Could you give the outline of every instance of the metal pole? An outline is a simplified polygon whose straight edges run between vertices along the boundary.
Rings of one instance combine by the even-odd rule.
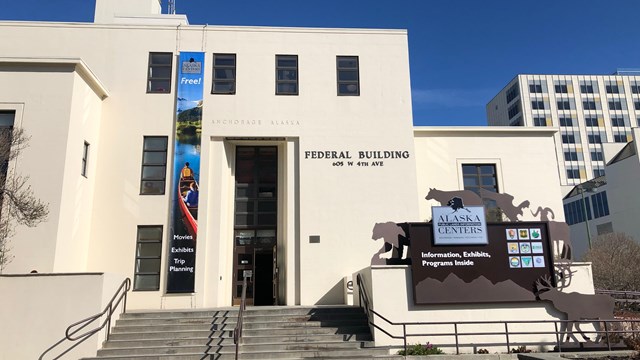
[[[584,193],[586,191],[583,186],[579,186],[580,190],[581,190],[582,202],[582,206],[585,218],[585,222],[586,226],[588,241],[589,250],[593,249],[592,248],[592,245],[590,229],[589,224],[587,211]]]

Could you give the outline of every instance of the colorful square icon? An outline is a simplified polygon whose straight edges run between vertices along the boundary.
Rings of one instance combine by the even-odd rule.
[[[534,267],[538,268],[542,268],[545,267],[545,260],[544,256],[533,256],[533,261]]]
[[[521,259],[522,268],[530,268],[534,267],[533,260],[531,256],[522,256]]]
[[[542,242],[531,242],[531,253],[536,254],[540,254],[544,253],[543,246]]]
[[[521,264],[520,257],[516,256],[511,256],[513,257],[509,257],[509,264],[511,268],[520,268],[521,266]]]
[[[527,242],[521,242],[520,244],[519,242],[520,249],[520,253],[523,254],[531,254],[532,250],[531,247],[531,243]]]
[[[509,242],[508,245],[508,253],[511,254],[519,254],[520,252],[519,243],[513,242]]]
[[[533,240],[541,240],[542,238],[541,233],[541,229],[539,228],[531,228],[530,230],[529,228],[530,235],[530,239]]]
[[[518,238],[521,240],[527,240],[530,238],[529,229],[519,229],[518,232]]]
[[[516,229],[506,229],[506,236],[507,240],[518,240],[518,230]]]

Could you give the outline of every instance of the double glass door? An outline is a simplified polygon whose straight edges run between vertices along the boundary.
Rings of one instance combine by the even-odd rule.
[[[236,151],[234,226],[234,254],[233,305],[239,304],[241,299],[243,278],[247,276],[248,282],[246,297],[248,305],[277,305],[277,272],[277,205],[278,201],[277,186],[278,163],[277,146],[237,146]]]

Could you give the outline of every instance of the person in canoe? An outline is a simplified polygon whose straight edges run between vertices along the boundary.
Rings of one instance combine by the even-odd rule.
[[[197,207],[198,205],[198,198],[199,192],[197,186],[195,182],[191,182],[189,186],[189,190],[183,198],[184,203],[185,202],[188,207]]]
[[[188,166],[190,166],[190,163],[189,162],[185,162],[185,164],[181,171],[180,176],[181,178],[185,180],[188,179],[192,179],[194,178],[194,174],[192,169]]]

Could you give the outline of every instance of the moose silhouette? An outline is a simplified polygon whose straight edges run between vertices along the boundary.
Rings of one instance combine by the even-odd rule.
[[[565,293],[560,291],[553,286],[549,277],[546,276],[539,279],[535,282],[536,290],[536,296],[541,300],[551,302],[556,309],[566,315],[567,321],[561,325],[560,334],[566,334],[566,342],[571,336],[577,343],[579,340],[575,336],[573,329],[574,325],[576,329],[585,341],[593,341],[580,329],[579,324],[585,320],[591,320],[595,329],[598,333],[595,342],[600,342],[604,336],[600,333],[600,320],[610,320],[614,319],[613,311],[615,303],[614,299],[607,295],[599,294],[592,295],[573,292]]]

